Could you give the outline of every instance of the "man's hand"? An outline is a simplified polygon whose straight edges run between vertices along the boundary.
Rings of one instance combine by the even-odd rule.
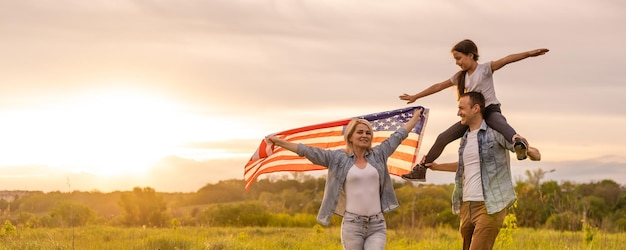
[[[541,155],[538,149],[537,148],[531,147],[529,146],[527,150],[527,156],[528,156],[530,160],[535,161],[540,161],[541,159]]]

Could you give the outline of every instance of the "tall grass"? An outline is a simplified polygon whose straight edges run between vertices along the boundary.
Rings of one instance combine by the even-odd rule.
[[[158,249],[162,250],[175,249],[204,249],[208,250],[233,249],[342,249],[340,241],[340,227],[321,227],[317,225],[309,228],[282,228],[274,227],[266,228],[252,227],[248,228],[220,227],[205,228],[195,227],[183,227],[162,229],[150,228],[122,228],[101,226],[74,228],[43,228],[31,229],[19,228],[13,233],[0,236],[0,249],[60,249],[72,249],[72,238],[76,249],[96,249],[100,250],[113,249]],[[592,242],[585,242],[584,232],[563,232],[547,230],[536,230],[523,228],[511,231],[507,237],[499,237],[494,249],[546,249],[623,249],[626,244],[626,233],[614,234],[596,232]],[[450,228],[425,228],[419,229],[388,230],[387,249],[461,249],[461,240],[458,231]]]

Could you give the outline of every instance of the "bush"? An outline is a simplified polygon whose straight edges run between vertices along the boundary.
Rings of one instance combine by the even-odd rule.
[[[261,203],[257,202],[243,202],[245,203],[227,204],[219,204],[215,206],[212,206],[206,209],[200,219],[203,224],[207,224],[210,226],[267,226],[270,217],[268,213]]]
[[[582,229],[582,217],[570,211],[565,212],[551,215],[546,222],[546,227],[550,229],[558,230],[565,231],[563,230],[574,231],[578,231]]]
[[[615,222],[617,230],[622,231],[626,231],[626,217],[623,217],[619,219]]]
[[[8,220],[6,220],[3,225],[1,229],[0,227],[0,236],[13,235],[17,232],[17,230],[15,226]]]
[[[311,227],[317,224],[316,220],[316,216],[311,214],[302,214],[300,213],[292,216],[288,214],[280,213],[282,214],[271,214],[268,222],[268,226],[275,227]]]

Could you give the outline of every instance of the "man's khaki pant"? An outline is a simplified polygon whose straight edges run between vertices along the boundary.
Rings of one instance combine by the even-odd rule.
[[[480,201],[468,201],[462,203],[460,210],[460,217],[461,219],[460,230],[463,240],[463,250],[487,250],[492,249],[503,222],[506,215],[504,209],[494,214],[488,214],[484,202]]]

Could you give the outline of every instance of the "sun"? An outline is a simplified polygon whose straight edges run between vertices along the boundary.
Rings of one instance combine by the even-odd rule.
[[[128,174],[139,174],[145,172],[152,164],[173,151],[175,147],[183,142],[182,133],[175,133],[181,130],[180,124],[184,118],[179,106],[162,98],[138,92],[119,91],[94,93],[36,109],[17,111],[3,114],[10,122],[4,124],[3,141],[0,145],[0,149],[4,152],[0,165],[14,165],[37,164],[68,168],[75,172],[87,172],[102,176]]]
[[[252,139],[261,134],[246,115],[225,114],[210,104],[206,106],[192,106],[184,102],[153,91],[117,89],[98,89],[66,96],[43,98],[27,108],[7,110],[0,110],[0,150],[0,167],[29,166],[51,167],[60,173],[87,173],[102,177],[113,176],[145,176],[166,157],[175,156],[195,161],[228,158],[249,158],[249,152],[242,153],[232,141]]]

